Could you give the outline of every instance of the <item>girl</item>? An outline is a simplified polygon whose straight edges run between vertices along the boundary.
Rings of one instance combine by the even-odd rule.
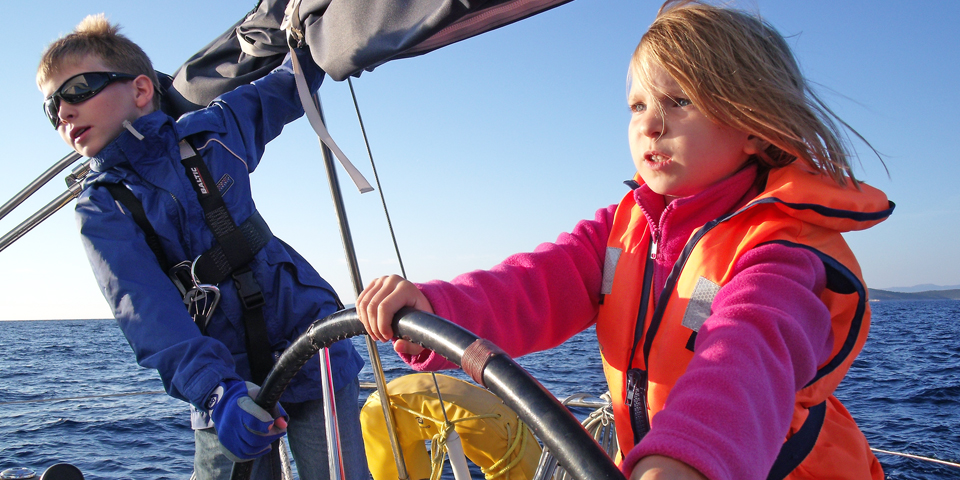
[[[396,310],[407,305],[450,319],[516,356],[553,347],[595,323],[606,377],[613,399],[622,471],[634,479],[673,478],[749,479],[776,478],[883,478],[882,469],[851,416],[832,394],[866,340],[870,312],[858,264],[840,232],[867,228],[885,219],[894,209],[883,193],[853,179],[843,143],[829,111],[807,87],[789,47],[774,28],[757,18],[732,9],[674,0],[666,2],[631,58],[628,103],[632,116],[628,130],[631,153],[638,173],[621,203],[598,211],[595,217],[531,253],[514,255],[489,271],[475,271],[446,282],[414,284],[393,275],[374,280],[357,299],[357,312],[373,339],[392,339],[391,321]],[[430,370],[451,366],[444,358],[399,339],[394,347],[415,369]]]

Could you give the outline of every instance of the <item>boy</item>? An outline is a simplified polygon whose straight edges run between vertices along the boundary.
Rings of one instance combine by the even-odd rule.
[[[37,76],[47,116],[65,142],[78,153],[91,158],[91,169],[76,207],[81,236],[98,283],[141,366],[157,369],[169,395],[190,402],[196,447],[194,472],[197,479],[229,479],[232,463],[262,456],[289,426],[290,444],[301,479],[328,478],[319,364],[315,358],[298,373],[280,399],[283,407],[269,414],[251,401],[260,383],[276,357],[314,321],[335,311],[341,305],[334,291],[299,254],[272,234],[256,211],[250,192],[249,173],[257,167],[267,142],[279,135],[284,125],[303,115],[289,61],[264,78],[223,95],[205,108],[175,120],[160,110],[157,76],[146,54],[99,15],[86,17],[72,33],[52,43],[43,54]],[[358,373],[364,362],[347,340],[330,348],[347,479],[368,477],[358,418]],[[271,462],[257,461],[253,478],[266,478]],[[319,88],[323,72],[307,71],[311,92]],[[144,212],[138,220],[138,208],[122,198],[132,192]],[[161,265],[183,262],[169,270]]]

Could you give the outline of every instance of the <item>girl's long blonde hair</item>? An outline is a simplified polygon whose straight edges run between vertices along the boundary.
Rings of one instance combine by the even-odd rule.
[[[633,54],[630,71],[631,81],[637,81],[646,86],[653,85],[646,71],[646,65],[657,65],[665,69],[677,82],[691,101],[710,119],[756,136],[768,142],[769,146],[755,160],[764,172],[787,165],[799,159],[811,167],[827,174],[841,185],[849,178],[856,185],[849,161],[850,154],[838,123],[862,140],[861,136],[833,113],[808,86],[788,45],[776,29],[758,17],[737,10],[709,5],[697,0],[667,0]]]

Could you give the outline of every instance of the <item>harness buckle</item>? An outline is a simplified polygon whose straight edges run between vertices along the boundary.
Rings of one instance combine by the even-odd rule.
[[[170,279],[180,292],[181,297],[185,297],[187,294],[195,285],[191,274],[192,266],[191,262],[185,260],[175,265],[167,272]]]
[[[260,288],[254,277],[252,270],[248,267],[244,267],[231,274],[235,282],[240,300],[245,310],[255,309],[264,305],[264,297]]]
[[[202,333],[206,334],[206,328],[209,323],[213,313],[219,302],[221,295],[218,287],[214,285],[205,284],[201,284],[188,291],[184,298],[184,303],[187,305],[188,311],[200,329]]]

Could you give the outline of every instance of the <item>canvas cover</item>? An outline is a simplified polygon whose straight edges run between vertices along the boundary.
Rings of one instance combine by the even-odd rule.
[[[393,59],[415,56],[508,24],[571,1],[567,0],[299,0],[299,18],[314,62],[337,82],[360,74]],[[184,63],[172,76],[164,76],[164,110],[174,116],[203,107],[220,94],[261,77],[278,65],[288,50],[286,34],[281,28],[288,0],[260,0],[251,12]]]

